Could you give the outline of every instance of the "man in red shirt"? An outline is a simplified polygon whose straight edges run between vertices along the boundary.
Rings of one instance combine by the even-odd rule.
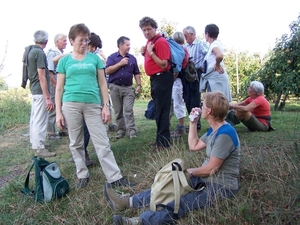
[[[234,126],[236,124],[240,123],[240,121],[251,131],[267,131],[273,129],[270,124],[271,120],[271,115],[270,106],[268,100],[263,96],[264,92],[264,87],[262,83],[258,81],[252,81],[248,89],[248,97],[243,101],[239,103],[234,104],[230,104],[230,109],[232,109],[228,114],[226,120],[229,123]]]
[[[169,62],[171,56],[170,51],[169,44],[165,38],[160,38],[161,35],[156,33],[158,27],[156,21],[149,17],[143,17],[140,21],[139,25],[147,41],[146,45],[141,48],[141,53],[144,57],[144,65],[146,74],[150,77],[151,91],[151,95],[155,105],[156,124],[157,126],[155,147],[154,152],[161,150],[170,146],[170,128],[169,115],[171,103],[171,98],[173,82],[174,79]]]

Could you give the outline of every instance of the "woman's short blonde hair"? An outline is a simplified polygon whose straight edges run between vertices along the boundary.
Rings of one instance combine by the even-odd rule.
[[[218,121],[223,121],[225,118],[229,109],[229,102],[226,96],[222,93],[218,91],[214,91],[216,92],[208,92],[204,94],[204,99],[206,106],[212,110],[211,115]]]

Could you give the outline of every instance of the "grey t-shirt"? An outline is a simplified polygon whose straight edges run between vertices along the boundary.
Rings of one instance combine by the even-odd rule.
[[[42,48],[36,45],[34,45],[28,55],[28,77],[30,81],[30,88],[32,95],[38,95],[43,94],[43,92],[40,85],[39,77],[37,69],[45,69],[46,78],[48,86],[48,91],[49,89],[49,85],[50,79],[47,64],[46,56]]]
[[[238,136],[235,129],[229,124],[224,124],[217,130],[213,132],[211,127],[208,132],[201,137],[201,139],[206,145],[206,154],[207,156],[203,164],[204,166],[208,163],[211,156],[224,160],[222,165],[218,172],[215,174],[203,179],[206,182],[211,182],[216,183],[225,187],[232,190],[238,190],[238,178],[239,174],[240,154],[241,156],[240,148],[240,144]]]

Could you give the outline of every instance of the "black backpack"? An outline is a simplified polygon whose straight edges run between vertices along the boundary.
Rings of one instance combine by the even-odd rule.
[[[27,84],[28,78],[28,55],[31,50],[33,46],[34,45],[30,45],[26,47],[24,52],[23,54],[23,58],[22,60],[23,64],[22,75],[22,79],[21,88],[22,86],[25,90]]]
[[[199,80],[196,68],[194,63],[191,59],[191,56],[188,61],[188,63],[186,67],[183,71],[183,76],[187,81],[191,83],[197,80],[199,81]]]
[[[152,99],[148,102],[147,109],[148,110],[146,110],[144,115],[147,119],[152,120],[156,119],[155,118],[155,105],[153,100]]]

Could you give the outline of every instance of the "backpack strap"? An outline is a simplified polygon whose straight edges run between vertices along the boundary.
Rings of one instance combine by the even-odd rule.
[[[174,188],[174,196],[175,194],[174,201],[174,207],[169,206],[161,203],[156,205],[157,209],[159,207],[165,208],[169,211],[173,213],[173,219],[175,219],[175,220],[179,218],[178,215],[179,208],[180,202],[180,182],[179,175],[181,172],[184,176],[181,165],[177,162],[172,162],[171,165],[172,169],[171,174],[172,172],[172,177]]]
[[[162,37],[163,36],[159,36],[155,38],[152,43],[155,44],[158,39]],[[155,50],[155,48],[153,49]],[[154,52],[155,52],[156,51],[154,51]]]
[[[175,65],[177,64],[173,63],[171,59],[169,59],[168,62],[170,63],[172,72],[173,74],[173,67],[177,66]],[[155,43],[158,39],[163,37],[163,36],[158,36],[158,37],[154,39],[152,43],[155,44]],[[171,48],[170,50],[170,58],[173,58],[172,57],[171,52]],[[168,39],[164,37],[166,39],[166,40]],[[169,42],[168,44],[170,45]]]
[[[174,219],[178,219],[178,214],[180,202],[180,192],[179,173],[183,173],[181,165],[177,162],[174,162],[171,164],[172,168],[172,173],[174,188],[174,193],[175,197],[174,204],[174,212],[173,217]]]
[[[33,192],[35,191],[31,190],[30,191],[29,184],[30,173],[32,169],[37,163],[37,161],[36,156],[31,159],[34,161],[31,166],[29,170],[25,181],[24,188],[25,189],[21,190],[22,193],[26,195],[33,195]]]
[[[161,35],[159,36],[158,37],[154,39],[153,44],[155,44],[155,43],[158,39],[162,37]]]

